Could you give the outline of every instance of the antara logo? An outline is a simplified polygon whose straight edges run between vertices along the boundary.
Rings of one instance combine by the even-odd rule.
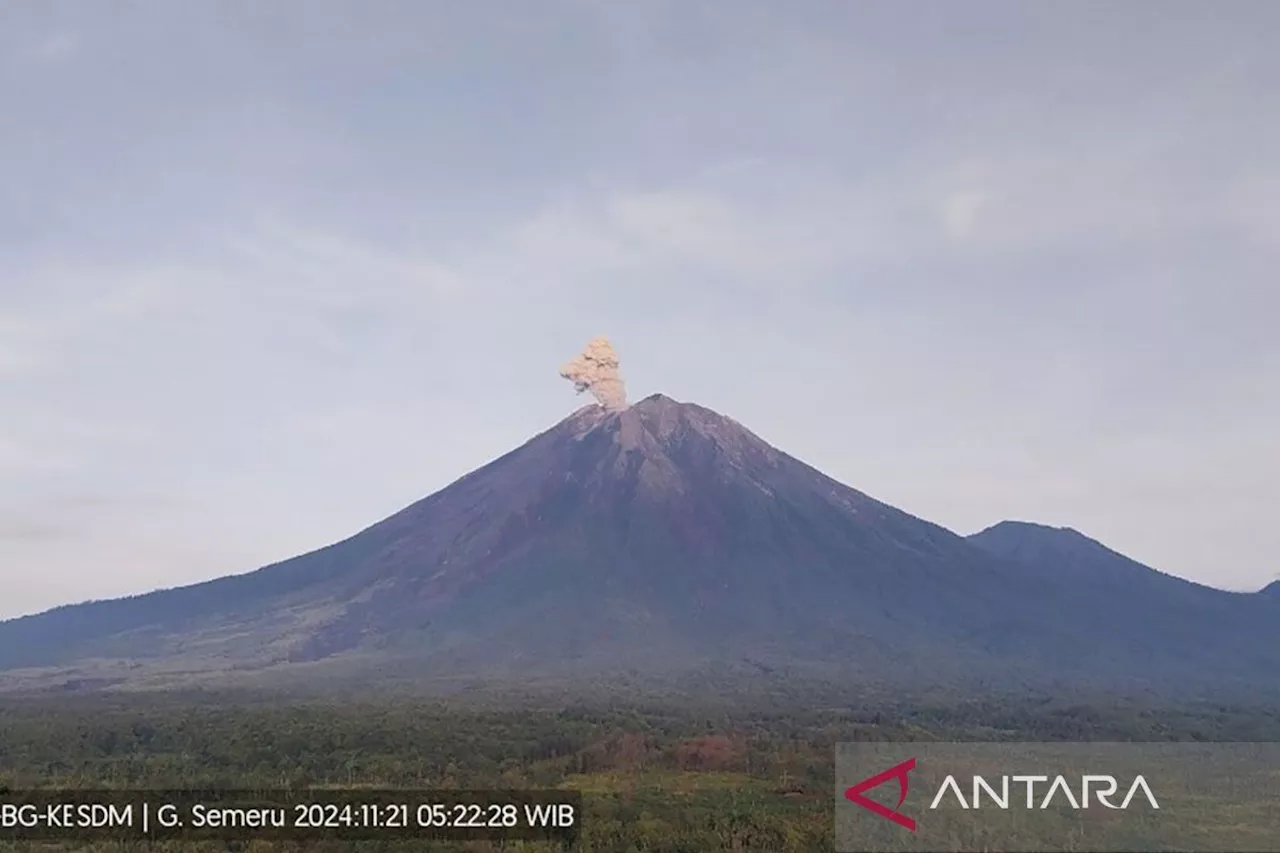
[[[1074,787],[1062,776],[1024,775],[1001,776],[998,788],[982,776],[973,776],[968,800],[955,775],[948,775],[934,796],[928,808],[935,811],[950,794],[963,809],[981,809],[984,794],[992,807],[1003,810],[1018,807],[1023,800],[1011,799],[1011,785],[1025,787],[1025,808],[1030,809],[1046,809],[1057,799],[1075,809],[1089,808],[1092,799],[1105,808],[1125,810],[1140,792],[1152,809],[1161,808],[1144,776],[1139,775],[1134,779],[1121,803],[1117,805],[1111,800],[1119,791],[1119,781],[1111,775],[1084,775]],[[851,802],[912,832],[917,831],[917,821],[900,810],[909,792],[909,775],[916,767],[916,758],[910,759],[867,778],[846,790],[844,796]],[[900,783],[897,804],[891,808],[866,796],[867,792],[895,779]],[[1036,797],[1036,787],[1040,782],[1047,785],[1042,799]]]
[[[1008,810],[1010,806],[1010,784],[1024,785],[1026,809],[1047,809],[1058,793],[1074,809],[1089,808],[1091,792],[1101,806],[1111,809],[1127,809],[1140,790],[1153,810],[1161,808],[1144,777],[1139,775],[1134,779],[1123,801],[1118,806],[1109,799],[1117,794],[1119,783],[1115,777],[1108,775],[1084,775],[1077,787],[1081,792],[1078,801],[1066,777],[1059,775],[1050,780],[1048,776],[1017,775],[1000,777],[1001,783],[999,792],[982,776],[972,776],[972,798],[967,802],[954,776],[948,776],[938,791],[929,808],[935,810],[949,791],[963,809],[981,808],[980,798],[983,792],[996,808]],[[1037,783],[1049,783],[1043,798],[1037,806],[1035,792]]]
[[[852,802],[913,832],[917,829],[916,821],[898,811],[907,797],[909,789],[909,781],[908,774],[916,767],[916,758],[911,758],[883,772],[867,778],[846,790],[845,797]],[[863,795],[867,791],[875,788],[895,778],[899,781],[900,791],[897,806],[891,809]]]

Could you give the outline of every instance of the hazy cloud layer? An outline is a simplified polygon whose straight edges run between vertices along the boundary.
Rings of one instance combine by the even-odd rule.
[[[1275,59],[1276,4],[934,4],[927,16],[893,3],[637,2],[336,3],[32,3],[0,7],[0,542],[0,616],[243,571],[347,535],[516,445],[581,404],[555,370],[589,336],[604,330],[624,356],[633,399],[658,391],[715,407],[847,483],[964,533],[1008,517],[1072,526],[1166,571],[1224,586],[1257,588],[1277,573],[1280,436],[1280,60]],[[448,366],[463,353],[485,392]]]

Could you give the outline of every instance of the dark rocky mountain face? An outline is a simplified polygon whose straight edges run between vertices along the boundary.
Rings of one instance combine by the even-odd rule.
[[[1153,605],[1171,607],[1180,603],[1191,608],[1215,608],[1227,614],[1247,596],[1206,587],[1153,569],[1116,552],[1070,528],[1054,528],[1033,523],[1005,521],[970,536],[969,541],[993,555],[1019,563],[1041,573],[1054,575],[1097,592],[1120,598],[1130,607]]]
[[[1280,622],[1257,594],[1231,592],[1207,587],[1152,569],[1112,550],[1074,530],[1008,520],[969,537],[969,541],[998,558],[1019,564],[1031,576],[1069,586],[1064,602],[1075,601],[1074,618],[1106,636],[1128,633],[1136,636],[1144,649],[1137,659],[1148,658],[1148,666],[1171,669],[1173,661],[1181,660],[1186,673],[1179,678],[1196,678],[1198,673],[1234,671],[1272,682],[1280,681],[1279,657],[1270,647],[1280,640]]]
[[[1024,525],[1001,525],[967,540],[842,485],[773,447],[725,416],[658,395],[618,413],[588,406],[503,457],[346,541],[252,573],[119,601],[90,603],[0,624],[0,669],[61,666],[96,658],[104,669],[211,673],[350,661],[355,668],[394,662],[426,677],[464,674],[502,678],[626,671],[677,672],[711,664],[919,683],[968,676],[986,681],[1218,680],[1276,678],[1280,633],[1241,598],[1158,574],[1075,534]]]

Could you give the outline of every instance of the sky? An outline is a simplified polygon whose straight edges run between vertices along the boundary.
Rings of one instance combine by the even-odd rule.
[[[613,339],[633,400],[656,392],[709,406],[849,485],[965,535],[1006,518],[1073,527],[1146,564],[1211,585],[1252,591],[1280,575],[1280,51],[1280,3],[1127,3],[508,0],[292,0],[6,0],[0,17],[0,618],[246,571],[345,538],[514,447],[584,404],[556,369],[598,333]]]

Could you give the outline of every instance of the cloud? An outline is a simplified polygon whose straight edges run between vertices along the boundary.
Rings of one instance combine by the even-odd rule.
[[[40,358],[42,329],[39,325],[15,316],[7,317],[0,314],[0,380],[10,379],[30,372],[37,368],[41,362]]]
[[[57,524],[62,500],[78,494],[193,500],[185,511],[95,509],[94,540],[13,544],[0,558],[41,567],[27,603],[75,595],[97,556],[129,566],[133,587],[241,569],[310,546],[394,510],[545,427],[572,404],[553,369],[589,335],[607,330],[626,358],[629,386],[713,404],[852,483],[955,527],[1036,513],[1148,551],[1162,568],[1232,581],[1272,571],[1265,513],[1275,494],[1223,441],[1248,449],[1275,483],[1264,431],[1274,425],[1280,166],[1271,6],[1236,15],[1166,14],[1155,4],[1100,18],[1053,5],[943,7],[930,20],[859,4],[557,3],[445,12],[399,3],[353,15],[349,3],[319,0],[301,27],[275,12],[233,4],[82,4],[56,20],[17,8],[0,28],[0,86],[8,121],[0,146],[0,505],[41,508],[29,521]],[[494,392],[478,396],[443,365],[462,351]],[[740,372],[681,370],[705,356],[707,335]],[[840,397],[813,419],[814,396]]]
[[[1016,255],[1067,249],[1084,252],[1117,246],[1137,255],[1161,240],[1173,245],[1188,238],[1234,236],[1274,250],[1280,218],[1274,192],[1280,185],[1280,157],[1253,158],[1248,167],[1232,168],[1218,180],[1197,179],[1197,167],[1226,156],[1222,151],[1205,151],[1173,133],[1162,137],[1160,123],[1154,123],[1147,134],[1137,134],[1123,124],[1114,130],[1096,129],[1090,133],[1091,143],[1076,149],[1045,145],[1039,140],[992,140],[987,151],[942,162],[937,169],[920,172],[914,184],[901,187],[929,207],[947,239],[960,249]]]
[[[1226,210],[1229,223],[1256,245],[1274,251],[1280,251],[1280,167],[1271,170],[1246,176],[1233,183],[1226,190]]]
[[[41,542],[66,539],[73,532],[68,528],[49,523],[19,519],[6,519],[0,518],[0,541]]]
[[[886,208],[880,218],[875,215],[872,198],[828,191],[810,194],[808,182],[800,182],[762,200],[750,185],[723,192],[692,186],[647,191],[600,193],[540,209],[513,230],[512,250],[532,263],[583,275],[645,270],[660,276],[664,270],[680,269],[684,275],[696,271],[719,275],[744,287],[783,280],[797,289],[833,270],[853,264],[877,262],[893,256],[902,248],[904,235],[891,233],[896,211]]]
[[[269,274],[287,276],[279,285],[306,292],[309,299],[335,306],[348,306],[367,302],[371,294],[382,299],[393,299],[406,306],[429,304],[430,299],[456,295],[463,287],[462,277],[443,264],[411,251],[396,251],[363,242],[346,235],[301,227],[269,218],[247,235],[233,237],[229,244],[239,262]]]
[[[32,438],[25,428],[21,428],[13,423],[15,413],[10,412],[12,418],[0,428],[0,474],[17,484],[25,476],[46,476],[68,470],[71,466],[68,455],[56,447],[56,443],[48,441],[47,436],[42,440]]]
[[[947,235],[956,240],[963,240],[973,234],[979,224],[981,215],[989,199],[985,192],[974,190],[960,190],[943,197],[941,204],[941,216]]]
[[[446,319],[444,307],[468,294],[462,277],[413,248],[393,248],[321,228],[275,223],[233,229],[187,257],[154,256],[114,263],[54,262],[30,265],[7,280],[0,302],[6,335],[0,352],[19,353],[0,385],[0,533],[8,533],[0,565],[33,564],[74,577],[93,549],[124,556],[129,535],[140,543],[110,590],[123,593],[140,577],[183,577],[193,565],[235,572],[289,553],[267,545],[290,526],[277,520],[245,535],[244,545],[213,545],[205,537],[210,526],[239,518],[246,494],[265,495],[271,478],[293,476],[264,470],[260,453],[272,455],[279,465],[315,468],[315,454],[297,447],[307,435],[290,427],[341,405],[357,409],[381,401],[365,422],[372,431],[419,408],[417,399],[433,391],[430,369],[406,384],[404,366],[427,363]],[[177,523],[174,511],[153,505],[189,499],[198,506]],[[235,482],[238,498],[211,498],[226,481]],[[302,549],[316,541],[302,535],[288,547]],[[331,521],[335,531],[358,522],[344,518]],[[85,494],[110,496],[110,501],[75,500]],[[34,603],[45,580],[31,580]]]
[[[144,261],[105,266],[79,266],[64,262],[32,266],[13,279],[13,297],[0,297],[0,366],[13,376],[70,365],[83,369],[95,363],[126,360],[147,346],[167,351],[177,364],[197,348],[291,339],[328,351],[346,351],[350,342],[344,337],[362,322],[370,335],[400,336],[414,320],[433,325],[433,311],[464,292],[463,278],[448,268],[413,251],[398,251],[319,230],[268,222],[250,229],[241,229],[212,244],[200,259],[167,259],[159,255]],[[218,340],[211,336],[229,333],[235,337]]]
[[[81,51],[81,36],[73,32],[63,31],[50,33],[19,49],[18,55],[21,59],[33,63],[50,65],[68,61],[76,56]]]

